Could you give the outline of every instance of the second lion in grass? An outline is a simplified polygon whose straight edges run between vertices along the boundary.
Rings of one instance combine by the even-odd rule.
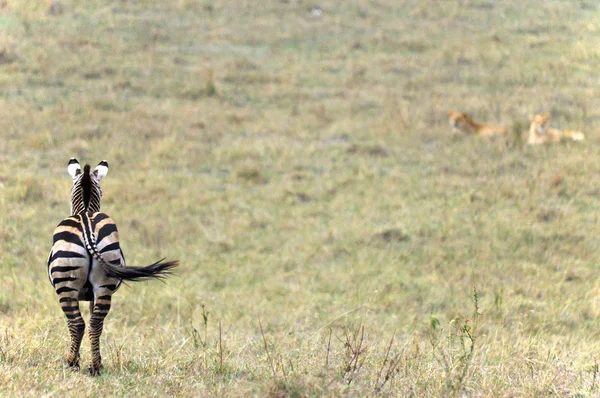
[[[580,131],[567,130],[563,131],[552,128],[549,127],[550,115],[548,114],[538,114],[534,116],[530,116],[530,126],[527,144],[532,145],[551,143],[557,143],[563,141],[582,141],[585,139],[585,135]]]

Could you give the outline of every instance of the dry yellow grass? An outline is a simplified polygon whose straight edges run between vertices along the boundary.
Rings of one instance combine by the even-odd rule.
[[[598,229],[600,153],[598,149],[598,7],[592,2],[435,1],[320,2],[321,15],[306,1],[231,2],[220,4],[194,0],[173,2],[59,1],[59,10],[40,0],[36,2],[10,2],[0,10],[0,389],[2,395],[177,396],[597,396],[599,340]],[[103,209],[117,222],[128,264],[145,264],[161,255],[182,261],[177,275],[162,283],[132,284],[116,293],[102,341],[105,370],[99,379],[67,370],[61,361],[69,339],[64,319],[46,274],[45,263],[55,225],[67,214],[70,181],[64,167],[72,155],[85,163],[108,159],[112,171],[103,182]],[[550,112],[557,127],[566,125],[586,132],[586,143],[537,148],[448,136],[447,109],[464,109],[480,120],[513,121],[512,131],[524,131],[529,113]]]

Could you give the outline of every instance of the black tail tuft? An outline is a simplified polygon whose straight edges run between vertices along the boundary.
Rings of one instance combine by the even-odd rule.
[[[109,276],[128,281],[140,281],[150,279],[159,279],[161,280],[172,273],[172,269],[179,265],[179,260],[164,262],[164,258],[158,261],[150,265],[142,267],[126,267],[114,266],[110,264],[106,264],[105,271]]]

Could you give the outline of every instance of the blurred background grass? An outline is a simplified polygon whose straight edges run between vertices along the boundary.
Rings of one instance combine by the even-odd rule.
[[[0,388],[8,395],[170,395],[271,396],[340,395],[595,396],[596,390],[599,315],[598,284],[598,112],[599,11],[594,1],[365,1],[234,1],[223,4],[206,1],[153,1],[0,1],[0,287]],[[164,256],[182,261],[177,275],[167,282],[126,285],[117,294],[103,334],[104,375],[97,380],[62,368],[69,333],[44,268],[54,226],[67,215],[70,183],[65,166],[71,156],[92,164],[106,158],[112,168],[103,183],[103,209],[117,222],[128,264],[141,266]],[[526,128],[529,113],[551,112],[554,127],[584,130],[588,142],[535,148],[451,135],[445,112],[451,109],[470,112],[475,119],[508,125],[516,138]],[[471,357],[469,332],[477,336]],[[479,314],[473,314],[475,287]]]

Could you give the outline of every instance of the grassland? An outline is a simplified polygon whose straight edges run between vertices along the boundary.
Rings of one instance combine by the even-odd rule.
[[[0,391],[2,396],[342,396],[598,396],[600,337],[599,227],[600,223],[600,82],[600,11],[593,1],[435,1],[431,0],[321,1],[322,15],[312,15],[310,1],[147,1],[9,1],[0,8]],[[67,328],[44,268],[54,226],[67,215],[69,185],[66,164],[71,156],[92,164],[106,158],[112,167],[103,184],[103,209],[117,221],[128,264],[141,266],[164,256],[182,261],[177,275],[162,283],[130,284],[116,293],[102,339],[104,374],[97,378],[66,369],[62,361],[68,342]],[[584,130],[586,143],[530,148],[518,144],[529,113],[552,112],[554,127]],[[451,135],[446,116],[448,109],[469,111],[476,119],[510,125],[513,144]],[[84,341],[83,361],[89,360],[89,345]]]

